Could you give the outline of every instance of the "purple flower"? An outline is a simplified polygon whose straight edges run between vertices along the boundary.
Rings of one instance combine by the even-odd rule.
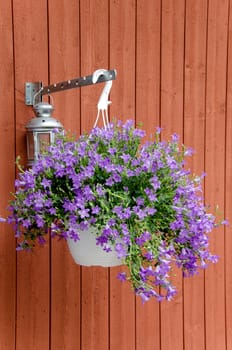
[[[69,211],[74,212],[77,208],[77,207],[76,203],[70,201],[66,199],[65,199],[63,204],[63,208],[64,208],[66,212],[71,212]]]
[[[154,258],[154,256],[152,252],[149,251],[145,253],[144,256],[148,261],[152,261]]]
[[[134,123],[134,121],[132,120],[128,120],[125,122],[126,123],[122,125],[122,128],[127,131],[128,131],[133,127]]]
[[[139,236],[141,237],[136,238],[136,242],[139,246],[143,246],[144,244],[145,243],[151,239],[151,235],[150,232],[146,231],[144,232]]]
[[[79,225],[80,230],[82,230],[83,231],[88,229],[89,225],[87,221],[85,220],[83,221],[81,221]]]
[[[38,240],[40,245],[44,245],[46,242],[45,238],[43,236],[39,235],[38,238]]]
[[[82,219],[88,217],[89,217],[89,209],[83,208],[78,211],[78,212],[80,216]]]
[[[175,133],[174,133],[171,138],[173,139],[171,140],[175,143],[179,141],[179,136]]]
[[[67,232],[68,237],[75,241],[76,243],[79,239],[80,241],[80,237],[78,232],[74,229],[74,230],[70,228]]]
[[[97,184],[96,190],[97,194],[101,197],[105,195],[105,191],[101,185],[99,184]]]
[[[93,214],[97,215],[100,211],[100,207],[98,206],[96,206],[91,209],[92,214]]]
[[[126,273],[124,272],[120,272],[122,273],[118,273],[117,278],[121,281],[126,281]]]
[[[163,129],[164,128],[158,127],[156,127],[156,133],[159,134],[160,134]]]
[[[146,132],[143,130],[139,129],[135,129],[133,132],[133,135],[137,137],[142,138],[146,135]]]
[[[132,212],[130,208],[128,207],[129,208],[125,208],[123,211],[123,213],[122,218],[127,219],[129,219],[131,216]]]
[[[111,227],[116,225],[116,223],[115,219],[110,218],[107,222],[107,225]]]
[[[98,237],[97,236],[96,241],[97,245],[104,246],[105,243],[108,243],[108,238],[106,236],[102,235]]]
[[[111,187],[112,185],[113,187],[114,182],[115,184],[114,178],[115,177],[111,176],[106,180],[106,185]]]
[[[147,188],[145,188],[144,192],[147,194],[148,198],[151,202],[153,202],[157,200],[157,196],[155,192],[151,189]]]
[[[177,292],[175,288],[170,284],[167,289],[167,294],[166,298],[168,301],[172,300],[174,296],[175,296]]]
[[[88,185],[84,187],[83,190],[83,194],[86,200],[88,201],[92,201],[94,198],[92,190],[89,185]]]
[[[146,210],[142,210],[139,206],[134,206],[132,209],[134,213],[139,219],[144,219],[147,215]]]
[[[116,214],[117,215],[119,219],[123,219],[125,218],[124,213],[123,207],[121,206],[115,206],[112,210],[112,212]]]
[[[108,151],[110,153],[108,154],[115,155],[117,153],[117,149],[116,148],[112,148],[110,147]]]
[[[139,207],[140,206],[144,205],[144,198],[140,197],[139,197],[136,199],[136,203]]]
[[[128,177],[132,177],[136,174],[135,173],[133,170],[129,169],[127,169],[126,172]]]
[[[49,214],[54,215],[56,214],[56,209],[54,208],[49,208],[48,211]]]
[[[43,217],[41,215],[37,215],[35,216],[36,224],[38,227],[43,227],[45,222],[44,221]]]
[[[51,185],[52,181],[45,178],[43,178],[43,181],[42,179],[41,184],[44,188],[52,186]]]
[[[190,148],[185,149],[184,155],[187,156],[192,156],[194,152],[194,150],[193,149],[189,147]]]
[[[147,207],[146,210],[147,215],[152,215],[150,216],[154,215],[157,210],[154,208]]]
[[[156,189],[160,188],[160,182],[157,176],[155,174],[150,180],[150,182],[154,190],[158,190]]]
[[[131,157],[129,154],[123,154],[119,157],[122,159],[123,159],[124,163],[128,163],[130,161]]]
[[[22,223],[23,227],[28,228],[32,225],[31,220],[28,218],[24,219],[23,218]]]
[[[116,254],[117,252],[117,257],[120,259],[125,258],[127,254],[127,249],[124,244],[120,243],[116,243],[114,249],[115,247]]]

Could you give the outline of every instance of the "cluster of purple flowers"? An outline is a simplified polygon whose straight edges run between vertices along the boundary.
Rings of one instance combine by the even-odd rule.
[[[52,237],[56,236],[78,240],[80,231],[93,225],[99,230],[95,241],[106,251],[115,250],[119,259],[123,259],[128,268],[128,273],[119,273],[119,280],[130,280],[134,291],[145,301],[153,297],[170,300],[176,292],[171,280],[171,271],[174,264],[181,268],[185,276],[195,275],[200,267],[204,268],[208,261],[215,262],[217,258],[208,251],[208,234],[216,225],[214,216],[208,213],[201,197],[201,177],[194,177],[184,167],[184,158],[192,152],[179,145],[178,137],[174,134],[170,142],[160,142],[160,129],[157,129],[155,141],[142,144],[141,140],[145,134],[143,130],[134,128],[130,120],[124,124],[120,122],[110,125],[106,128],[95,128],[87,135],[83,135],[77,140],[71,140],[67,137],[57,136],[55,144],[51,145],[32,168],[20,173],[16,186],[15,198],[10,205],[11,214],[7,220],[14,223],[18,242],[18,250],[33,248],[37,242],[41,244],[46,242],[45,237],[49,233]]]

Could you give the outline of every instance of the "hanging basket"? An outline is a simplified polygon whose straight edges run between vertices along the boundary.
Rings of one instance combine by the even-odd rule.
[[[84,231],[80,231],[80,240],[76,241],[76,242],[72,239],[68,238],[67,241],[70,252],[75,262],[80,265],[85,266],[97,266],[110,267],[123,265],[122,264],[121,260],[117,258],[116,252],[113,250],[110,252],[105,252],[100,246],[96,245],[96,231],[94,228],[90,228]]]

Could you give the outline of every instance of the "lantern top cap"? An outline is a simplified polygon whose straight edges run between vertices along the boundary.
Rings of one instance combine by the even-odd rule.
[[[37,117],[42,117],[44,118],[51,117],[54,110],[54,106],[53,105],[48,103],[49,102],[39,102],[33,106],[34,111]]]
[[[46,102],[40,102],[33,107],[36,117],[30,120],[26,126],[26,129],[32,131],[41,131],[57,129],[63,129],[63,125],[57,120],[51,116],[54,109],[53,105],[50,104]]]

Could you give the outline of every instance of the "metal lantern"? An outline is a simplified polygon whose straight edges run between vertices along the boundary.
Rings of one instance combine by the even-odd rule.
[[[52,113],[54,109],[52,105],[46,102],[42,102],[42,95],[49,95],[51,98],[51,94],[57,92],[75,88],[78,88],[98,83],[107,82],[116,79],[116,70],[109,70],[102,69],[95,71],[93,75],[76,78],[69,80],[46,86],[43,86],[42,82],[25,82],[25,104],[28,105],[33,106],[36,116],[26,125],[27,133],[27,144],[28,166],[33,165],[38,160],[39,156],[44,147],[53,142],[55,137],[54,129],[58,129],[61,133],[63,131],[63,127],[61,123],[55,119],[51,117]],[[103,121],[105,116],[107,120],[107,113],[106,108],[110,102],[108,101],[109,87],[107,84],[107,91],[105,87],[98,103],[98,109],[102,111]],[[104,105],[102,105],[102,94],[104,98]]]
[[[40,102],[33,106],[36,116],[36,117],[30,120],[26,126],[27,134],[27,150],[28,166],[32,166],[38,159],[41,152],[50,144],[54,142],[55,134],[55,130],[63,131],[63,125],[57,120],[52,117],[52,114],[54,110],[54,106],[46,102]]]

